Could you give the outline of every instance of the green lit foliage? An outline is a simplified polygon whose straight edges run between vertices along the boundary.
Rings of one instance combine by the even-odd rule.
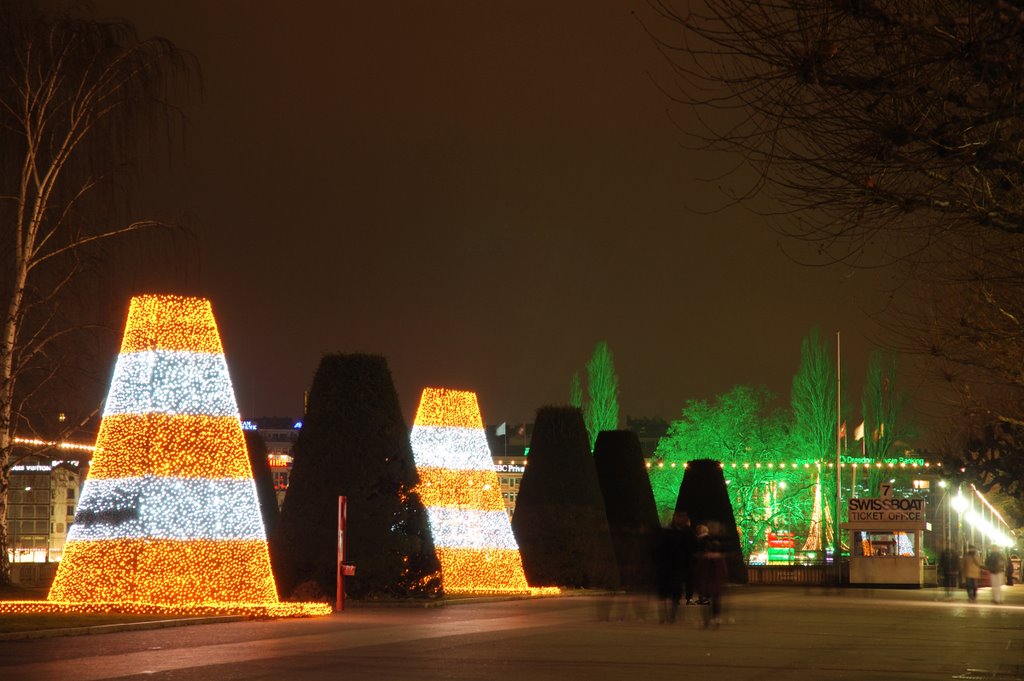
[[[579,409],[583,409],[583,394],[581,381],[579,372],[574,372],[570,385],[569,396],[569,405]]]
[[[601,341],[596,345],[592,356],[587,365],[587,382],[588,400],[584,408],[584,418],[589,437],[590,450],[593,451],[597,436],[601,431],[617,429],[619,416],[618,395],[618,378],[614,370],[613,355],[606,341]]]
[[[870,356],[867,374],[862,397],[862,412],[864,420],[864,453],[874,462],[880,462],[890,455],[895,443],[914,436],[914,428],[906,413],[907,397],[899,391],[896,385],[897,364],[895,355],[874,351]],[[870,496],[876,494],[882,477],[889,475],[886,470],[872,466],[867,491]]]
[[[793,378],[790,403],[793,419],[793,445],[798,448],[799,455],[812,460],[822,460],[835,453],[837,418],[837,378],[836,367],[831,354],[824,343],[820,341],[817,328],[813,328],[801,343],[800,364]]]
[[[792,382],[790,405],[793,421],[792,434],[792,445],[795,455],[803,461],[834,461],[837,444],[837,393],[838,389],[836,365],[832,354],[825,343],[819,339],[819,332],[815,326],[801,342],[799,366]],[[824,475],[822,479],[822,496],[833,512],[817,527],[820,533],[825,534],[827,525],[834,526],[835,486],[834,476]],[[827,538],[819,535],[820,545],[827,545]]]
[[[652,486],[660,517],[664,519],[675,509],[686,462],[698,459],[712,459],[724,464],[731,503],[741,535],[744,556],[760,547],[767,531],[789,531],[806,535],[813,498],[814,474],[800,465],[796,470],[791,467],[794,458],[787,412],[772,407],[773,397],[765,388],[738,386],[709,402],[701,400],[690,400],[657,447],[651,471]],[[791,463],[783,470],[775,464],[785,459]]]

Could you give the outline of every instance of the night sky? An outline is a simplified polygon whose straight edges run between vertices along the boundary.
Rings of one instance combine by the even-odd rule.
[[[607,339],[615,355],[622,417],[675,417],[687,399],[712,397],[738,383],[763,384],[787,401],[801,339],[815,323],[831,343],[838,328],[843,332],[844,362],[857,404],[867,351],[879,334],[870,317],[881,311],[884,274],[797,265],[798,245],[782,240],[752,211],[735,208],[706,213],[726,203],[717,181],[703,181],[736,161],[685,149],[656,81],[667,82],[667,69],[635,15],[645,8],[625,2],[228,2],[107,0],[93,3],[99,17],[130,19],[144,36],[161,35],[198,57],[203,88],[186,109],[189,121],[183,148],[170,165],[146,177],[139,212],[186,222],[200,245],[186,250],[191,262],[155,285],[139,274],[139,285],[212,298],[243,417],[301,414],[303,397],[323,352],[370,352],[387,356],[405,414],[411,419],[424,385],[477,390],[486,423],[532,421],[537,406],[566,402],[571,374],[583,370],[596,342]],[[685,127],[696,125],[685,110],[675,109],[676,122]]]

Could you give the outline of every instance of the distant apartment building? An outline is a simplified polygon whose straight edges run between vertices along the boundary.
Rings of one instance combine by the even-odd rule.
[[[85,468],[76,461],[54,460],[47,457],[34,456],[26,458],[11,468],[8,502],[8,533],[9,555],[12,563],[37,563],[56,562],[61,559],[67,533],[74,520]]]

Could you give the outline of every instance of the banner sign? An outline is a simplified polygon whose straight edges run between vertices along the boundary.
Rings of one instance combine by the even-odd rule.
[[[856,498],[848,500],[849,519],[850,523],[866,524],[883,523],[887,526],[897,524],[904,525],[909,529],[919,526],[923,528],[926,521],[925,516],[925,499],[900,499],[888,497],[881,498]]]

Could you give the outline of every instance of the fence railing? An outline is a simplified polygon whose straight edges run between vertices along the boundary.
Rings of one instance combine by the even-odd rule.
[[[748,565],[748,583],[752,585],[835,585],[837,580],[836,567],[831,564],[809,564],[805,565]],[[848,563],[843,562],[841,566],[842,573],[841,578],[843,585],[849,582]]]

